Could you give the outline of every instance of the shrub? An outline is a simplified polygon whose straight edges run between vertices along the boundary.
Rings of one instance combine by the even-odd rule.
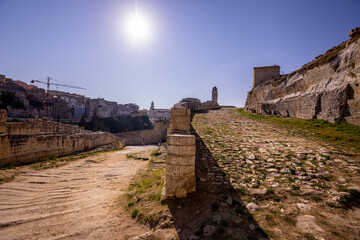
[[[131,215],[131,216],[133,219],[137,217],[139,213],[139,210],[137,209],[133,209]]]

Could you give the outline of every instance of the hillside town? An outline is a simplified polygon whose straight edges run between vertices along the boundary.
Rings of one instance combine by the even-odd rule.
[[[3,35],[0,41],[0,240],[48,239],[53,240],[289,240],[360,240],[360,25],[360,0],[322,1],[194,1],[132,0],[70,1],[52,0],[22,1],[0,0],[0,28]]]
[[[47,100],[47,91],[35,85],[26,83],[22,81],[13,79],[0,74],[0,101],[2,108],[7,109],[9,119],[15,118],[20,119],[39,117],[41,118],[46,117],[51,120],[65,122],[78,122],[83,118],[87,120],[91,119],[95,114],[100,118],[107,118],[126,115],[129,116],[147,116],[153,121],[170,119],[170,109],[155,109],[153,101],[149,109],[139,110],[139,106],[133,103],[120,104],[114,101],[109,101],[102,98],[97,98],[93,99],[82,95],[66,92],[54,90],[49,90]]]

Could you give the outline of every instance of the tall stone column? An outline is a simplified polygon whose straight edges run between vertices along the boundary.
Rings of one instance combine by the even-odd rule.
[[[196,140],[194,135],[190,135],[190,122],[191,112],[186,104],[176,104],[171,110],[171,118],[167,141],[168,153],[166,167],[166,182],[162,194],[162,201],[169,197],[174,197],[182,198],[186,197],[188,193],[195,192],[196,190],[195,164],[196,144]]]

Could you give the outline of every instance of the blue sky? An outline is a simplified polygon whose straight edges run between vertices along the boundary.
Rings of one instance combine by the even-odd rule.
[[[220,104],[227,105],[243,106],[252,84],[252,70],[254,66],[280,64],[282,73],[288,73],[299,68],[330,48],[348,39],[348,30],[360,26],[360,0],[333,1],[329,0],[255,0],[249,1],[231,0],[128,0],[124,1],[104,0],[0,0],[0,73],[17,80],[29,82],[33,79],[41,79],[49,76],[64,84],[85,87],[86,91],[64,88],[58,90],[73,92],[95,98],[100,97],[120,103],[137,103],[141,108],[149,108],[151,101],[155,101],[155,108],[169,108],[184,97],[195,97],[205,101],[211,99],[211,90],[214,85],[218,87]],[[147,15],[153,27],[153,37],[144,45],[133,45],[122,31],[124,19],[135,10],[135,4],[140,12]]]

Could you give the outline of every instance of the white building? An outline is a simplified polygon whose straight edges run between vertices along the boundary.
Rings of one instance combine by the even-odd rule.
[[[154,106],[154,102],[152,102],[151,105],[150,110],[149,108],[148,116],[151,121],[164,120],[170,120],[171,114],[171,109],[155,109]]]

